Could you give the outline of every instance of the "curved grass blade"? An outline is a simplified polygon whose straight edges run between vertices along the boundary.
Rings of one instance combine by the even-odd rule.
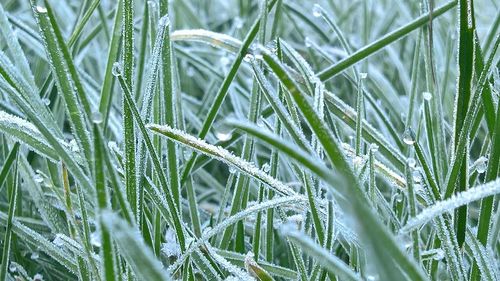
[[[311,256],[328,271],[333,274],[342,277],[342,280],[362,280],[360,276],[354,272],[352,270],[344,261],[333,255],[325,249],[320,246],[313,241],[302,233],[297,231],[287,231],[285,230],[283,234],[300,246],[302,250]]]
[[[123,256],[132,269],[135,275],[142,280],[161,281],[172,280],[168,274],[163,269],[161,262],[155,258],[155,257],[145,244],[142,238],[137,231],[116,215],[109,212],[104,212],[102,215],[102,219],[111,236],[116,243],[120,251],[120,255]]]
[[[6,228],[3,241],[2,262],[0,269],[0,280],[7,280],[7,271],[9,263],[9,258],[11,249],[12,233],[12,223],[15,210],[16,212],[16,207],[18,192],[18,181],[19,179],[17,171],[17,165],[18,167],[17,160],[13,171],[14,179],[12,187],[10,191],[9,202],[8,215],[7,219]],[[16,143],[13,149],[17,151],[18,143]],[[17,152],[15,155],[17,156]]]
[[[329,80],[349,67],[364,59],[380,50],[386,46],[398,40],[427,23],[429,18],[429,14],[424,14],[407,24],[385,35],[374,42],[356,51],[350,56],[325,69],[318,74],[318,78],[322,81]],[[433,18],[436,18],[445,13],[456,5],[457,1],[453,0],[448,2],[432,11]]]

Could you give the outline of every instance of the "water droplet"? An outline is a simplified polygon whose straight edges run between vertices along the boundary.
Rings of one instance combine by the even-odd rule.
[[[103,118],[102,114],[98,111],[96,111],[92,113],[92,122],[96,124],[101,124],[103,122]]]
[[[409,128],[405,130],[403,134],[403,142],[408,145],[413,145],[415,142],[415,136],[413,132],[413,131]]]
[[[415,168],[416,164],[416,160],[415,159],[410,157],[410,158],[407,159],[408,166],[411,168]]]
[[[265,173],[269,173],[271,167],[270,167],[269,163],[265,163],[262,167],[262,169]]]
[[[243,22],[241,18],[240,17],[236,17],[234,20],[234,25],[236,29],[240,29],[242,28],[244,23]]]
[[[374,281],[379,280],[379,279],[378,275],[367,275],[366,278],[366,280],[370,281]]]
[[[121,76],[122,74],[122,67],[120,63],[119,62],[115,62],[113,65],[112,70],[112,74],[115,76]]]
[[[488,158],[481,156],[481,157],[477,159],[475,163],[476,169],[479,174],[486,172],[487,168],[487,166]]]
[[[39,258],[39,253],[37,252],[33,252],[30,257],[32,260],[35,260]]]
[[[101,247],[101,238],[100,234],[96,231],[96,232],[91,233],[90,239],[90,243],[95,247]]]
[[[233,174],[236,173],[236,168],[232,166],[229,166],[229,173]]]
[[[371,144],[370,145],[370,150],[373,152],[377,152],[379,148],[379,146],[377,144],[373,143]]]
[[[309,48],[312,46],[311,39],[309,37],[305,37],[305,45],[308,49]]]
[[[419,170],[416,170],[412,172],[412,177],[414,182],[416,183],[420,183],[422,179],[422,177]]]
[[[44,105],[49,106],[51,102],[50,99],[46,98],[43,98],[42,100],[43,104],[46,104]]]
[[[10,263],[9,266],[9,271],[12,272],[16,272],[17,270],[17,268],[15,264],[14,263]]]
[[[222,56],[220,59],[221,64],[224,66],[225,66],[229,65],[230,61],[230,59],[226,56]]]
[[[254,56],[250,54],[246,54],[243,59],[245,62],[252,62],[250,61],[254,60]]]
[[[360,78],[363,79],[367,79],[368,75],[368,73],[362,72],[360,74]]]
[[[232,138],[232,134],[229,132],[225,133],[227,132],[217,132],[216,134],[216,138],[220,141],[227,141],[231,139]]]
[[[190,159],[191,155],[191,152],[187,150],[184,150],[183,153],[184,159],[186,160]]]
[[[34,281],[42,281],[43,279],[43,275],[42,275],[38,273],[34,275],[33,280]]]
[[[195,75],[195,71],[193,67],[192,66],[188,66],[186,73],[188,77],[193,77]]]
[[[34,177],[34,181],[38,183],[42,183],[44,180],[42,176],[43,175],[41,175],[38,173],[36,173]]]
[[[258,53],[254,55],[254,59],[257,60],[263,60],[263,55],[259,53]]]
[[[432,94],[429,92],[423,92],[423,96],[424,100],[429,101],[432,99]]]
[[[47,11],[46,7],[40,6],[36,6],[36,11],[39,13],[47,13]]]
[[[322,14],[322,9],[320,5],[318,4],[314,4],[313,9],[313,16],[316,17],[320,17]]]

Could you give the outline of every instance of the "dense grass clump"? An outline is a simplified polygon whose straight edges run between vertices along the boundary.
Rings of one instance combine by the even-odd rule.
[[[112,1],[0,0],[0,280],[304,280],[500,280],[500,130],[499,79],[500,3],[492,0],[351,1],[309,0],[210,1],[194,0]]]

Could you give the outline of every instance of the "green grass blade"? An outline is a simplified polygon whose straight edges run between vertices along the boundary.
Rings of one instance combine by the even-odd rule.
[[[325,69],[318,74],[318,77],[322,82],[330,79],[349,67],[375,53],[386,46],[407,35],[411,32],[427,23],[429,16],[428,14],[424,14],[411,22],[385,35],[374,42],[356,51],[350,56],[343,59],[334,65]],[[456,6],[457,2],[453,0],[448,2],[432,11],[433,17],[436,18]]]
[[[17,164],[17,160],[13,170],[14,180],[13,185],[10,191],[9,202],[8,215],[4,237],[3,242],[2,260],[2,264],[0,268],[0,280],[7,280],[7,273],[9,257],[11,253],[12,229],[12,222],[16,208],[17,199],[18,193],[18,181]],[[17,151],[18,143],[16,143],[13,149]],[[15,155],[17,158],[17,153]]]

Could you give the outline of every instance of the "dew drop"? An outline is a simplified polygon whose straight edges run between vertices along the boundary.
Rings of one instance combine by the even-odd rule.
[[[265,173],[269,173],[271,167],[270,167],[269,163],[265,163],[262,167],[262,169]]]
[[[308,49],[309,48],[312,46],[311,39],[309,37],[305,37],[305,45]]]
[[[413,145],[415,142],[415,136],[413,132],[413,131],[409,128],[405,130],[403,134],[403,142],[408,145]]]
[[[250,54],[246,54],[243,59],[245,62],[252,62],[250,61],[254,60],[254,56]]]
[[[236,173],[236,168],[232,166],[229,166],[229,173],[233,174]]]
[[[429,92],[423,92],[423,96],[424,100],[429,101],[432,99],[432,94]]]
[[[420,183],[422,181],[422,177],[419,170],[416,170],[412,172],[412,177],[414,182],[416,183]]]
[[[479,174],[486,172],[487,168],[487,166],[488,158],[481,156],[481,157],[477,159],[475,165],[476,165],[476,169]]]
[[[42,275],[38,273],[34,275],[33,280],[34,281],[42,281],[43,279],[43,275]]]
[[[39,253],[37,252],[33,252],[30,257],[32,260],[37,260],[39,257]]]
[[[120,63],[119,62],[115,62],[113,65],[112,70],[112,74],[115,76],[121,76],[122,74],[122,67]]]
[[[407,159],[408,166],[411,168],[415,168],[416,164],[416,160],[415,159],[410,157],[410,158]]]
[[[12,272],[16,272],[17,270],[17,268],[15,264],[14,263],[10,263],[9,266],[9,271]]]
[[[46,7],[40,6],[36,6],[36,11],[39,13],[47,13],[47,11]]]
[[[322,14],[322,9],[320,5],[318,4],[314,4],[313,9],[313,16],[316,17],[320,17]]]
[[[220,141],[227,141],[231,139],[232,137],[232,135],[229,131],[228,133],[222,132],[217,132],[216,134],[216,138]]]
[[[43,175],[41,175],[38,173],[36,173],[34,177],[34,181],[38,183],[42,183],[44,180],[42,176]]]
[[[193,67],[192,66],[188,66],[187,70],[186,71],[187,76],[189,77],[193,77],[195,75],[195,71]]]
[[[236,29],[241,29],[243,26],[243,21],[240,17],[236,17],[234,20],[234,25]]]
[[[46,98],[43,98],[42,100],[43,104],[46,104],[44,105],[49,106],[51,102],[50,99]]]
[[[101,238],[99,233],[97,232],[92,232],[90,236],[90,243],[95,247],[101,247],[102,243],[101,242]]]
[[[92,113],[92,122],[96,124],[101,124],[103,122],[103,118],[102,114],[98,111],[96,111]]]
[[[226,56],[222,56],[220,59],[221,64],[224,66],[225,66],[229,65],[230,61],[230,59]]]
[[[368,73],[362,72],[360,74],[360,78],[363,79],[367,79],[368,75]]]
[[[373,152],[377,152],[379,150],[379,146],[377,144],[373,143],[371,144],[370,145],[370,150]]]

